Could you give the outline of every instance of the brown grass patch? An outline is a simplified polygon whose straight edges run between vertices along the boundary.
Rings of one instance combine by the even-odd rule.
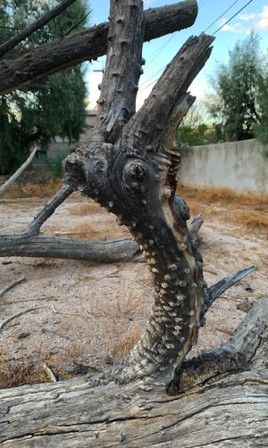
[[[68,209],[68,213],[72,215],[85,216],[95,213],[99,213],[104,211],[103,210],[100,206],[100,205],[94,202],[90,202],[88,203],[87,203],[80,205],[73,206]]]
[[[126,227],[120,227],[116,225],[111,224],[111,225],[108,224],[105,230],[96,228],[89,224],[82,224],[75,227],[70,230],[70,232],[64,232],[64,236],[70,236],[77,239],[95,241],[100,241],[104,238],[108,240],[113,239],[129,236],[129,233]]]
[[[45,382],[50,382],[51,380],[43,367],[43,363],[44,361],[40,359],[33,362],[28,361],[23,356],[22,360],[18,361],[11,360],[7,358],[5,347],[2,345],[0,348],[0,389],[18,387],[27,384],[35,384]]]
[[[234,216],[234,222],[245,228],[246,231],[258,231],[267,236],[268,236],[268,217],[266,217],[259,213],[251,211],[240,213],[239,213]]]
[[[204,215],[204,207],[203,205],[199,203],[194,201],[195,202],[189,201],[188,205],[189,207],[191,216],[195,216],[199,214],[199,213],[203,213]]]
[[[120,359],[123,357],[125,357],[138,341],[141,335],[141,329],[136,325],[127,332],[122,335],[121,336],[119,340],[113,347],[111,351],[111,355],[116,359]]]
[[[190,188],[183,186],[179,186],[178,192],[186,201],[193,200],[196,202],[200,202],[208,204],[218,203],[223,204],[238,204],[241,206],[249,206],[256,210],[260,210],[266,211],[268,206],[268,194],[262,193],[249,192],[245,193],[238,193],[228,188],[206,188],[202,189]]]
[[[3,197],[10,198],[18,198],[41,197],[53,197],[56,193],[62,186],[62,180],[58,180],[56,181],[49,181],[44,183],[36,184],[28,183],[22,184],[14,183],[7,189],[3,195]]]

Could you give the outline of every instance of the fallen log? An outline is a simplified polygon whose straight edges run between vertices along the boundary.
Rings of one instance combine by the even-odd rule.
[[[223,344],[220,357],[215,354],[215,362],[208,367],[200,361],[195,377],[192,367],[192,377],[187,370],[188,383],[184,385],[184,391],[170,397],[162,387],[144,382],[139,382],[121,385],[112,382],[105,385],[93,385],[93,378],[82,377],[56,383],[32,385],[0,391],[0,445],[6,448],[54,447],[61,448],[74,448],[122,446],[130,448],[142,447],[175,448],[179,446],[184,448],[217,447],[247,448],[266,447],[268,438],[268,371],[267,367],[268,357],[268,302],[267,297],[257,302],[247,315],[244,321],[227,343]],[[224,360],[223,353],[235,356],[238,350],[248,365],[247,370],[234,366],[229,370],[219,369],[219,359]],[[203,366],[203,377],[200,373]]]

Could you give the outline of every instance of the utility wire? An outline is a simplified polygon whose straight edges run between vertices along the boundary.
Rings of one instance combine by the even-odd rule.
[[[154,80],[150,83],[147,86],[146,84],[161,72],[166,66],[164,66],[157,72],[151,77],[146,81],[142,83],[140,87],[144,86],[143,89],[139,90],[139,92],[142,92],[153,84],[154,84],[159,80]],[[228,23],[242,11],[247,5],[253,1],[254,0],[251,0],[247,3],[237,12],[229,19],[219,28],[212,34],[214,35]],[[214,24],[227,12],[240,0],[236,0],[233,4],[216,19],[205,31],[205,32]],[[169,42],[170,41],[167,41],[163,48],[157,53],[155,57],[156,57]],[[202,3],[200,3],[200,7],[204,6],[207,1],[209,0],[206,0]],[[156,52],[152,53],[155,54],[155,53]],[[155,59],[154,57],[153,60]]]
[[[214,21],[213,22],[213,23],[206,28],[204,32],[207,32],[219,19],[223,17],[223,15],[227,13],[239,0],[237,0],[233,3],[232,4],[228,9],[227,9]]]
[[[244,9],[246,9],[244,8],[254,0],[251,0],[243,6],[240,10],[229,19],[220,27],[211,35],[214,35],[219,31],[227,24],[235,17]]]
[[[146,67],[148,67],[155,59],[163,50],[169,43],[173,38],[174,38],[175,34],[171,34],[173,35],[160,47],[151,54],[148,58],[149,63],[146,63]],[[153,58],[151,57],[154,56]]]

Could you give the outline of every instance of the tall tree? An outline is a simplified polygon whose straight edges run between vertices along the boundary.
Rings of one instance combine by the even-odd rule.
[[[76,65],[46,78],[38,83],[33,83],[19,90],[3,96],[0,100],[0,115],[1,119],[0,132],[0,174],[12,171],[26,158],[33,143],[38,142],[41,148],[47,148],[52,141],[58,136],[72,140],[78,141],[81,134],[85,129],[86,108],[84,100],[86,95],[86,89],[81,65]],[[0,7],[0,19],[2,26],[0,30],[0,43],[4,42],[36,20],[59,2],[59,0],[40,2],[36,0],[13,0],[8,2],[4,0]],[[81,29],[85,26],[87,9],[87,4],[85,0],[78,0],[60,15],[49,22],[43,27],[18,44],[10,53],[27,50],[50,41],[69,32],[74,25],[74,30]]]
[[[265,67],[265,59],[262,55],[260,48],[260,40],[258,34],[252,33],[244,40],[240,41],[235,45],[234,49],[229,51],[229,60],[226,64],[219,62],[214,74],[210,78],[210,85],[213,92],[209,99],[209,110],[217,126],[222,128],[222,139],[228,141],[236,141],[248,139],[254,137],[254,129],[258,129],[263,120],[263,111],[264,103],[261,92],[263,92],[264,82],[268,75],[267,67]]]
[[[203,145],[207,143],[206,133],[208,130],[208,125],[206,125],[202,116],[200,113],[200,105],[194,104],[183,119],[180,125],[177,130],[177,139],[179,146],[196,146]]]

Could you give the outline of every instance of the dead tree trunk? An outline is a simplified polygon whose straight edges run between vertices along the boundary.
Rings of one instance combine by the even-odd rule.
[[[192,99],[187,92],[189,85],[210,55],[212,38],[203,34],[189,39],[167,68],[143,107],[135,114],[135,99],[142,60],[143,13],[141,0],[111,0],[111,6],[106,68],[102,85],[97,126],[90,142],[70,156],[65,163],[66,181],[69,186],[86,194],[117,215],[119,224],[126,224],[140,246],[151,269],[155,284],[155,301],[148,324],[140,340],[126,358],[101,374],[51,385],[41,385],[1,391],[1,441],[4,447],[54,446],[63,447],[114,446],[137,447],[196,447],[204,446],[227,447],[244,447],[267,446],[268,376],[267,367],[268,341],[267,327],[268,307],[266,298],[254,306],[232,338],[218,350],[204,353],[201,357],[185,361],[185,357],[197,340],[199,327],[205,324],[205,313],[217,296],[251,270],[243,271],[208,288],[203,277],[202,258],[186,224],[188,211],[184,201],[175,196],[179,152],[173,141],[173,131],[191,104]]]
[[[130,0],[122,3],[112,2],[110,14],[111,21],[108,38],[107,63],[101,89],[96,129],[89,144],[80,148],[66,160],[67,183],[86,194],[117,215],[119,224],[126,225],[145,255],[155,281],[155,303],[147,328],[138,344],[114,373],[116,377],[122,376],[122,382],[139,377],[153,383],[169,384],[173,377],[175,368],[179,366],[197,338],[198,328],[202,325],[207,292],[202,272],[202,259],[188,232],[186,221],[189,217],[188,210],[183,201],[175,200],[176,178],[180,157],[174,141],[174,130],[194,100],[186,93],[189,86],[210,55],[213,38],[205,35],[190,38],[181,49],[167,68],[142,108],[135,114],[135,101],[142,63],[143,28],[144,24],[141,2]]]

